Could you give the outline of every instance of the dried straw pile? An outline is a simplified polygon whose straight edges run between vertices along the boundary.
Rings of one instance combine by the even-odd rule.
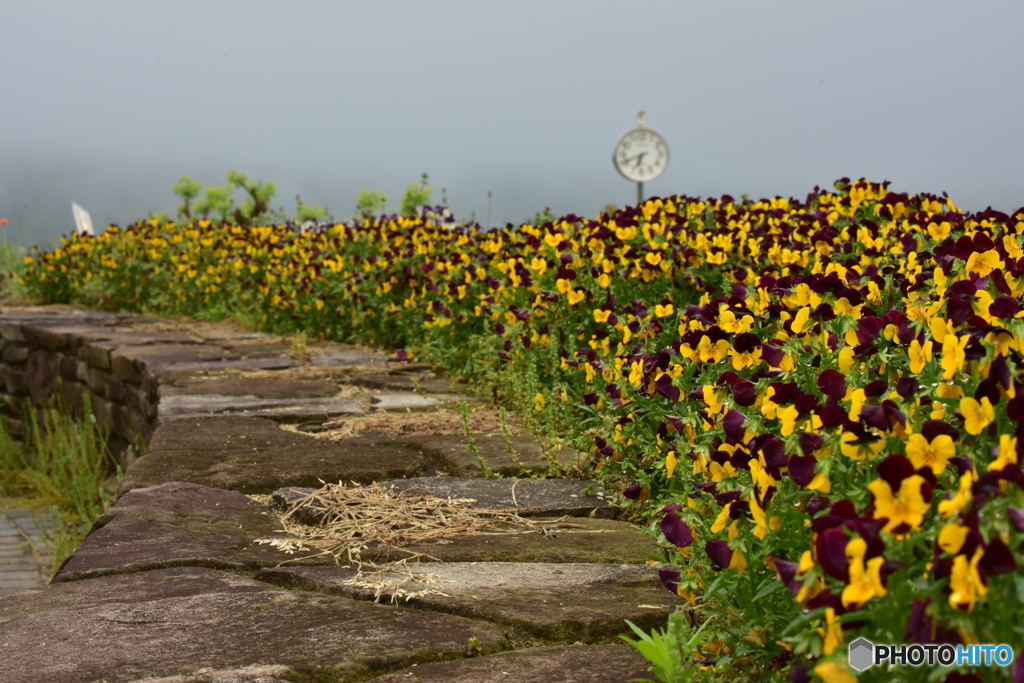
[[[413,488],[396,492],[375,484],[367,487],[328,484],[291,504],[282,517],[283,529],[291,538],[257,539],[258,543],[270,545],[290,554],[300,551],[312,550],[331,555],[336,562],[356,569],[357,575],[344,584],[373,589],[377,600],[386,592],[394,602],[429,593],[444,595],[430,586],[445,581],[434,575],[411,571],[405,567],[407,562],[424,560],[441,561],[427,553],[407,551],[409,557],[391,564],[379,565],[361,560],[361,552],[368,548],[396,548],[400,550],[412,545],[450,543],[453,536],[540,533],[548,537],[553,527],[561,529],[586,529],[583,525],[548,522],[544,525],[520,517],[514,511],[473,508],[474,499],[439,498],[427,489]],[[294,518],[300,509],[306,517],[313,510],[321,520],[317,527],[301,523]],[[402,587],[411,582],[424,586],[421,590],[407,591]]]

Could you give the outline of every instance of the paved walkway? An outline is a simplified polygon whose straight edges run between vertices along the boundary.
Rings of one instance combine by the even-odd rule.
[[[43,519],[41,512],[28,509],[4,507],[4,499],[0,498],[0,598],[23,589],[39,587],[47,583],[52,557],[48,554],[36,519]]]
[[[301,361],[293,358],[290,340],[204,323],[52,310],[0,312],[1,378],[13,398],[44,400],[57,390],[59,373],[66,406],[89,391],[96,416],[127,440],[133,433],[149,437],[146,456],[128,459],[115,506],[106,512],[52,581],[43,586],[48,558],[37,556],[41,535],[30,511],[0,505],[0,675],[3,683],[285,683],[289,681],[354,681],[618,683],[645,675],[646,660],[618,639],[627,619],[645,629],[662,625],[679,603],[646,560],[657,555],[659,545],[637,526],[617,519],[610,497],[596,482],[554,479],[550,459],[567,467],[588,455],[549,448],[426,364],[399,362],[372,350],[312,341]],[[364,566],[297,545],[312,529],[321,534],[330,495],[357,515]],[[325,482],[346,482],[349,493],[326,492],[306,497]],[[393,506],[379,489],[352,487],[376,482],[395,494]]]

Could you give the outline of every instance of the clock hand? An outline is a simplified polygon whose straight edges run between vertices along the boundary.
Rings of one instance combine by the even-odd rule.
[[[623,159],[622,162],[624,165],[632,162],[636,159],[636,163],[633,165],[639,166],[642,162],[642,158],[647,152],[643,152],[633,156]]]

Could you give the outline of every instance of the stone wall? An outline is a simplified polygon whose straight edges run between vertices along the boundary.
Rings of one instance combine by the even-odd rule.
[[[9,432],[18,439],[23,438],[26,430],[25,420],[31,410],[37,410],[51,400],[60,400],[64,410],[81,417],[87,400],[100,426],[111,434],[111,448],[126,469],[131,462],[130,446],[140,447],[152,433],[157,413],[157,385],[154,377],[147,373],[144,364],[130,352],[120,351],[119,334],[112,330],[122,316],[93,312],[63,313],[59,318],[43,313],[9,311],[0,315],[0,378],[3,384],[2,400],[4,417]],[[80,319],[79,324],[68,324],[68,316]],[[103,334],[107,325],[112,333]]]
[[[9,432],[17,439],[24,439],[27,417],[49,402],[58,401],[63,410],[81,418],[87,403],[101,428],[110,433],[110,448],[125,471],[148,441],[156,426],[160,375],[207,366],[238,365],[256,369],[295,366],[295,362],[286,356],[286,348],[274,348],[268,353],[252,353],[246,358],[217,341],[237,342],[241,338],[248,339],[270,337],[259,333],[225,334],[222,340],[190,334],[179,324],[145,316],[51,308],[41,309],[6,308],[0,311],[0,412]]]

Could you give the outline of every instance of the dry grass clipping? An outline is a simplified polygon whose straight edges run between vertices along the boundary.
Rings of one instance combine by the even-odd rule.
[[[358,561],[362,551],[368,548],[401,548],[411,545],[444,541],[451,536],[532,533],[541,532],[543,527],[507,510],[491,510],[472,508],[475,499],[440,498],[424,488],[413,488],[397,491],[376,485],[348,487],[342,484],[327,484],[321,488],[293,502],[281,518],[285,531],[295,537],[288,539],[263,539],[259,540],[290,553],[300,550],[318,550],[323,554],[330,554],[338,561]],[[294,519],[296,512],[304,508],[308,511],[315,511],[321,519],[319,526],[304,525]]]
[[[435,411],[418,413],[384,413],[361,416],[348,416],[324,423],[325,431],[313,435],[319,438],[338,441],[365,433],[380,433],[407,436],[451,434],[461,435],[465,433],[465,428],[459,411],[448,408],[443,408]],[[502,434],[501,423],[497,409],[474,407],[469,413],[470,429],[474,435],[496,436]],[[506,424],[513,436],[517,436],[526,434],[518,424],[509,419]]]
[[[281,518],[284,529],[293,538],[257,539],[257,543],[266,544],[290,554],[300,551],[313,551],[332,556],[336,563],[356,568],[358,574],[344,583],[357,587],[372,589],[376,600],[388,592],[393,602],[429,594],[445,595],[431,586],[446,581],[435,575],[409,571],[406,562],[426,560],[441,561],[429,554],[403,550],[405,546],[429,543],[447,543],[452,536],[540,533],[548,537],[552,524],[541,525],[523,518],[511,511],[472,508],[475,499],[438,498],[424,488],[411,488],[396,492],[375,484],[367,487],[329,484],[293,502]],[[410,556],[394,563],[380,565],[360,559],[362,552],[369,548],[399,549]],[[322,520],[318,526],[302,524],[294,519],[296,512],[303,508],[316,511]],[[412,592],[403,587],[412,582],[425,587]],[[576,529],[583,525],[557,524],[560,529]]]

